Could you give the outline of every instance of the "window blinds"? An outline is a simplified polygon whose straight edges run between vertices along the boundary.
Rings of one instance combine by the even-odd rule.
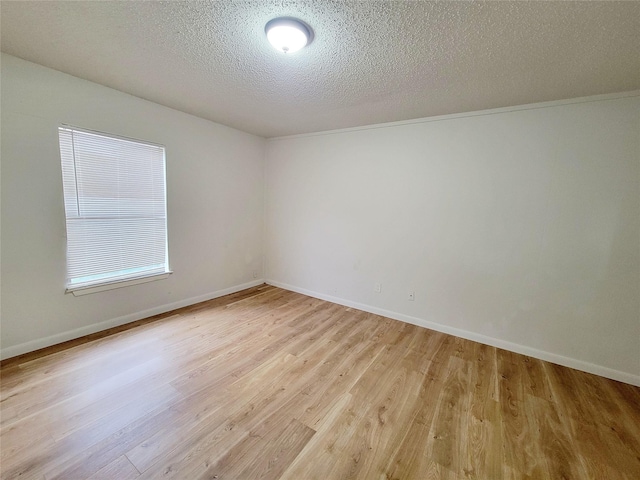
[[[67,127],[59,127],[59,133],[67,232],[67,289],[72,290],[167,273],[168,267],[166,207],[165,147]]]

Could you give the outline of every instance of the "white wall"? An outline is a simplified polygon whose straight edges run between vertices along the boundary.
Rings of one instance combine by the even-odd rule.
[[[640,385],[640,96],[636,93],[462,115],[267,141],[3,54],[1,62],[1,354],[4,358],[261,282],[263,244],[271,283]],[[167,147],[170,262],[175,274],[165,280],[79,297],[64,294],[65,264],[65,229],[57,130],[61,123],[162,143]],[[263,204],[265,148],[267,193]],[[415,302],[406,301],[409,291],[416,291]],[[373,291],[375,282],[383,283],[381,294]],[[268,227],[263,241],[263,219]]]
[[[632,383],[640,384],[640,96],[636,93],[430,119],[424,121],[269,140],[267,144],[266,251],[268,282],[296,290]],[[382,282],[382,293],[374,293],[374,283]],[[406,300],[409,291],[415,291],[415,301]]]
[[[258,283],[262,277],[264,139],[154,104],[126,94],[9,56],[1,55],[1,173],[2,177],[1,262],[2,293],[1,300],[1,342],[3,358],[55,343]],[[170,265],[175,273],[167,279],[80,297],[65,294],[65,224],[57,130],[62,123],[159,143],[167,146],[168,226]]]

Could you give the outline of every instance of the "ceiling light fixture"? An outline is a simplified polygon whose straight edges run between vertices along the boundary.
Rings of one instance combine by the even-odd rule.
[[[292,53],[301,49],[311,42],[313,38],[313,30],[305,23],[300,20],[289,17],[281,17],[270,20],[264,28],[269,41],[276,49],[284,53]]]

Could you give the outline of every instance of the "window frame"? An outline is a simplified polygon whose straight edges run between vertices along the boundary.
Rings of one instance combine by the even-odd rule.
[[[170,269],[169,254],[168,205],[166,147],[161,144],[138,139],[66,124],[58,124],[57,135],[61,167],[64,205],[66,254],[65,269],[66,273],[65,286],[65,293],[79,296],[168,278],[174,272]],[[141,272],[137,275],[134,274],[125,278],[119,278],[115,275],[88,283],[84,282],[77,285],[72,285],[69,273],[69,218],[67,210],[67,196],[65,184],[65,162],[70,160],[65,160],[62,148],[61,131],[69,131],[93,135],[105,138],[130,142],[143,146],[156,147],[162,149],[162,174],[164,197],[164,271],[148,272]],[[73,153],[73,178],[76,185],[76,195],[78,195],[77,188],[78,177],[76,173],[76,162],[75,153]]]

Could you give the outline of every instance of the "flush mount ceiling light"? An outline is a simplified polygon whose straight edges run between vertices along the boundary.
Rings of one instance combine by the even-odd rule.
[[[301,49],[312,41],[313,37],[313,31],[308,25],[300,20],[289,17],[281,17],[270,20],[264,28],[269,41],[276,49],[284,53],[292,53]]]

